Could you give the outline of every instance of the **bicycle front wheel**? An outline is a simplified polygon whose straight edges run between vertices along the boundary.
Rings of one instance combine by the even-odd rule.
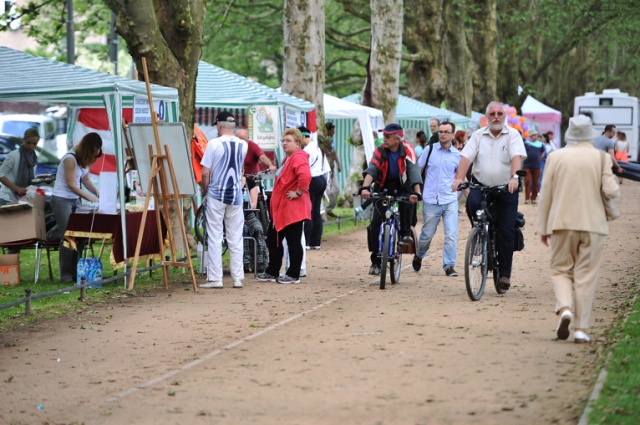
[[[391,283],[395,284],[399,283],[400,279],[401,270],[402,262],[402,253],[400,245],[399,246],[400,240],[399,233],[396,228],[395,236],[393,241],[394,251],[394,258],[390,262],[390,275]]]
[[[385,288],[387,267],[389,259],[390,235],[390,225],[385,224],[383,228],[383,239],[381,257],[380,287],[383,291]]]
[[[473,227],[470,232],[466,247],[465,256],[465,279],[466,289],[469,297],[472,301],[476,301],[480,300],[483,294],[488,272],[488,268],[486,248],[486,237],[478,227]]]

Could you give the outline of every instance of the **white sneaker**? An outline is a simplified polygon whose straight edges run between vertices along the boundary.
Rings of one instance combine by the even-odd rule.
[[[202,284],[199,285],[200,288],[223,288],[223,282],[221,281],[207,281],[206,283]]]
[[[560,316],[558,325],[557,330],[557,335],[558,339],[563,340],[567,340],[570,334],[569,326],[572,320],[573,316],[570,310],[564,310]]]
[[[588,335],[585,332],[578,330],[574,332],[574,342],[580,344],[584,343],[588,343],[587,344],[591,342],[591,340]]]
[[[233,283],[233,288],[242,288],[243,286],[242,281],[240,280],[234,280]]]

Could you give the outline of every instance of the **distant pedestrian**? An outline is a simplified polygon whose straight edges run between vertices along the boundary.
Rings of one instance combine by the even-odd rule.
[[[616,125],[606,125],[604,130],[601,135],[597,137],[593,145],[598,149],[602,150],[610,154],[612,161],[613,165],[616,169],[618,174],[625,172],[620,166],[617,161],[615,157],[615,143],[613,139],[617,132]]]
[[[335,125],[328,121],[325,125],[326,131],[330,141],[331,151],[329,157],[329,163],[331,170],[331,174],[328,188],[329,203],[325,207],[325,211],[328,217],[339,218],[333,211],[337,204],[338,197],[340,193],[340,188],[338,176],[342,171],[342,167],[340,161],[339,156],[336,149],[334,137],[335,133]]]
[[[538,139],[538,134],[537,130],[533,129],[529,131],[529,140],[525,141],[525,146],[527,157],[523,162],[523,168],[527,173],[525,177],[524,191],[525,193],[525,204],[536,204],[539,189],[540,175],[542,164],[545,154],[545,150],[543,144]]]
[[[555,313],[560,316],[556,334],[559,339],[566,340],[570,333],[569,327],[575,316],[574,339],[575,343],[587,343],[591,341],[587,333],[606,237],[610,233],[601,195],[611,200],[619,195],[619,187],[612,172],[610,157],[593,148],[596,135],[590,119],[582,114],[570,119],[569,127],[565,135],[566,148],[558,150],[548,157],[543,182],[539,210],[539,229],[542,244],[551,247],[551,279],[556,298]]]
[[[321,212],[321,206],[330,173],[329,163],[325,154],[319,146],[317,142],[312,139],[309,129],[304,126],[298,127],[303,137],[302,142],[302,147],[307,154],[312,178],[309,188],[309,194],[312,206],[311,211],[311,220],[304,223],[304,232],[306,245],[306,249],[320,249],[322,233],[323,233],[323,222]]]
[[[424,149],[427,145],[428,144],[428,140],[425,132],[423,131],[419,131],[416,135],[416,139],[414,143],[414,147],[418,158],[420,158],[421,155]]]
[[[436,118],[434,118],[430,120],[430,126],[431,136],[429,140],[428,144],[432,144],[439,143],[438,129],[440,125],[440,119]]]

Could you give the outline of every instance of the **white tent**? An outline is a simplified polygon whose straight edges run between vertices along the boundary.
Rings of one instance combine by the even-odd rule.
[[[530,95],[528,95],[521,108],[523,116],[534,122],[538,127],[538,129],[541,134],[550,131],[554,132],[554,137],[557,147],[561,147],[561,129],[562,113],[541,102]]]
[[[382,111],[374,108],[352,103],[324,93],[323,103],[324,101],[324,111],[326,120],[337,119],[357,119],[361,130],[365,155],[368,162],[372,157],[375,147],[375,140],[372,132],[384,128],[384,121]]]

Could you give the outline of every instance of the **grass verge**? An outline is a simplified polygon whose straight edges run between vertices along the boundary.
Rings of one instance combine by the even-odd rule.
[[[592,406],[588,419],[589,425],[635,425],[640,423],[640,299],[636,298],[632,312],[622,325],[619,338],[611,353],[607,368],[608,373],[598,399]]]

